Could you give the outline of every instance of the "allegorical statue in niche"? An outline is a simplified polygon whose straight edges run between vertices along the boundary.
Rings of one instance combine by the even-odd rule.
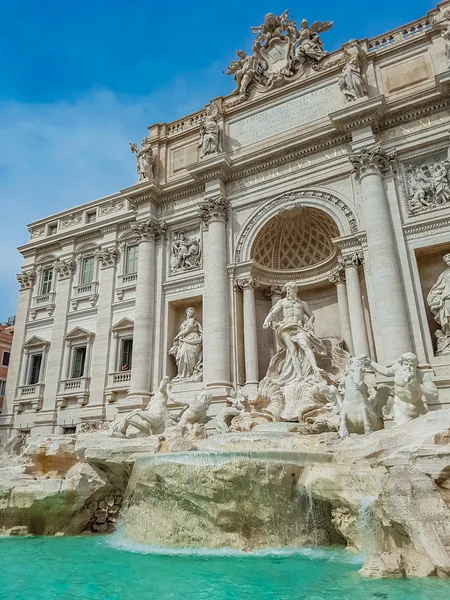
[[[201,244],[199,236],[187,236],[184,231],[180,231],[174,237],[171,250],[172,254],[171,261],[172,272],[188,270],[199,266],[201,259]]]
[[[347,101],[353,101],[367,96],[367,85],[365,75],[367,68],[367,57],[365,52],[359,44],[357,40],[352,40],[344,51],[346,62],[339,79],[338,84]]]
[[[394,384],[392,406],[391,406],[395,425],[401,425],[427,413],[427,402],[431,402],[436,403],[438,399],[438,390],[429,373],[424,373],[418,369],[418,359],[416,355],[412,353],[405,353],[390,367],[385,367],[369,359],[368,366],[370,366],[383,376],[394,378]]]
[[[202,351],[203,331],[200,323],[194,316],[196,312],[193,307],[186,308],[186,318],[181,324],[179,333],[175,336],[172,346],[169,351],[170,355],[174,356],[177,367],[177,374],[173,381],[185,379],[189,379],[193,381],[200,381],[202,376]]]
[[[281,350],[272,360],[277,359],[277,365],[271,365],[278,372],[277,381],[278,385],[285,385],[294,382],[299,382],[314,374],[320,375],[320,370],[316,362],[315,353],[326,357],[327,352],[323,342],[314,335],[314,326],[315,318],[307,303],[299,298],[297,294],[298,289],[295,282],[287,282],[284,287],[287,296],[280,300],[272,307],[263,324],[264,328],[272,327],[276,331],[277,341]]]
[[[213,102],[207,106],[205,119],[200,129],[200,141],[199,146],[201,149],[201,159],[209,155],[218,153],[222,151],[221,130],[219,123],[222,114],[219,102]]]
[[[450,345],[444,342],[444,336],[446,341],[450,341],[450,254],[443,255],[443,260],[446,264],[448,268],[440,275],[437,281],[431,289],[428,295],[427,300],[430,309],[434,316],[435,320],[440,326],[441,333],[437,335],[438,349],[438,354],[445,354],[450,353]]]
[[[149,138],[144,138],[140,150],[137,143],[130,143],[130,148],[132,152],[136,154],[136,167],[140,180],[153,178],[153,166],[155,158],[151,147]]]

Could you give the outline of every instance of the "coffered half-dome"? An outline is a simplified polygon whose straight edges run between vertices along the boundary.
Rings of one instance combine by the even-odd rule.
[[[331,240],[339,235],[339,230],[333,219],[327,214],[321,210],[309,207],[302,207],[297,209],[284,210],[274,217],[258,232],[253,245],[251,255],[254,262],[267,269],[280,270],[298,270],[305,269],[328,260],[335,255],[335,248]]]

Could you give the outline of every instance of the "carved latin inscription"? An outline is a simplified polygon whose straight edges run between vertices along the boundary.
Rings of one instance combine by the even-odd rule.
[[[343,107],[343,99],[337,85],[330,85],[293,99],[230,124],[228,138],[232,150],[236,150],[244,146],[258,142],[266,138],[276,135],[325,116],[329,113]]]

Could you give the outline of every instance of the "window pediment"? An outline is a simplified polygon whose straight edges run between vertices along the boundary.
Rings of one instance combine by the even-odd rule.
[[[80,327],[76,327],[68,333],[65,337],[66,342],[67,341],[71,341],[91,339],[95,337],[95,333],[91,332]]]
[[[124,317],[110,329],[113,331],[117,331],[134,329],[134,322],[133,320],[126,317]]]
[[[28,350],[45,348],[51,343],[48,341],[43,339],[43,338],[37,336],[33,336],[28,340],[27,340],[23,346],[23,348]]]

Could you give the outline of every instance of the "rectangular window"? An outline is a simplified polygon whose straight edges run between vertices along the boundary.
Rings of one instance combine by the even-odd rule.
[[[28,385],[33,385],[38,383],[39,381],[42,362],[42,354],[34,354],[30,356],[30,367],[29,372]]]
[[[79,378],[83,377],[85,368],[86,350],[86,346],[82,347],[78,347],[74,348],[72,367],[72,373],[71,378]]]
[[[2,366],[8,367],[9,366],[10,358],[10,352],[4,351],[2,357]]]
[[[76,434],[76,426],[63,426],[62,429],[62,433],[65,435],[71,435]]]
[[[48,226],[48,235],[51,236],[56,234],[58,230],[58,228],[57,224],[53,224]]]
[[[92,223],[96,221],[96,211],[91,211],[86,213],[86,223]]]
[[[134,245],[136,246],[131,246],[127,247],[126,254],[125,274],[136,273],[138,265],[138,245]]]
[[[122,339],[121,351],[120,370],[123,371],[127,371],[131,370],[132,363],[132,359],[133,339]]]
[[[52,268],[47,268],[49,269],[44,269],[42,275],[41,292],[42,296],[50,293],[52,288],[53,270]]]
[[[5,393],[6,385],[6,381],[4,380],[0,380],[0,397],[4,397]]]
[[[82,263],[81,276],[81,280],[80,285],[88,285],[93,282],[94,274],[94,259],[95,258],[92,257],[83,259]]]

